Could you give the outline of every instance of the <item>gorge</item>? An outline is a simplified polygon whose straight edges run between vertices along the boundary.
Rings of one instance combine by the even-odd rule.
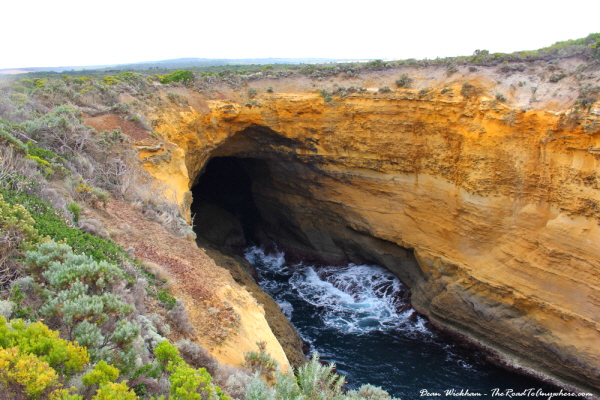
[[[279,84],[283,88],[261,94],[252,101],[226,94],[213,100],[181,88],[176,93],[188,100],[188,106],[165,104],[148,113],[157,136],[135,143],[147,170],[165,186],[191,221],[195,206],[196,222],[213,223],[228,231],[219,233],[221,247],[242,249],[254,234],[275,241],[290,254],[332,263],[341,261],[379,264],[390,270],[410,288],[412,305],[434,324],[464,337],[500,356],[508,364],[529,369],[557,381],[598,395],[600,384],[599,279],[600,251],[598,158],[600,154],[598,107],[574,115],[569,104],[538,100],[522,107],[524,91],[514,90],[507,104],[493,98],[494,83],[488,75],[469,78],[480,91],[473,95],[465,92],[456,79],[440,78],[434,85],[422,78],[427,90],[396,89],[390,92],[366,91],[328,99],[298,85],[310,83],[284,81],[251,83],[261,91],[263,86]],[[231,202],[251,200],[261,219],[214,217],[219,211],[197,212],[202,196],[193,189],[213,163],[229,164],[248,175],[233,184],[244,188],[242,199],[226,199]],[[328,85],[348,85],[342,79]],[[527,78],[512,76],[513,81]]]

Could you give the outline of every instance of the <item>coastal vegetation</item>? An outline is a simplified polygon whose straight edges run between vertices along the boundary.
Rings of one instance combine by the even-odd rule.
[[[261,105],[254,97],[276,95],[276,80],[293,76],[320,82],[329,77],[343,75],[350,78],[381,71],[391,74],[397,88],[384,85],[371,92],[361,86],[354,86],[317,89],[324,101],[332,106],[350,95],[374,94],[383,98],[396,90],[410,90],[417,80],[403,69],[409,68],[441,67],[450,76],[462,70],[475,73],[481,67],[493,68],[505,76],[532,69],[538,61],[550,62],[576,56],[583,62],[571,72],[552,64],[544,67],[543,78],[555,84],[571,77],[578,91],[574,113],[590,108],[600,97],[600,86],[587,78],[600,66],[600,33],[582,39],[560,42],[541,50],[501,54],[478,50],[471,56],[431,60],[374,61],[362,64],[269,66],[192,68],[188,70],[125,72],[30,73],[4,81],[0,89],[0,398],[74,400],[87,399],[241,399],[256,400],[287,399],[381,400],[392,399],[384,390],[366,384],[357,390],[345,390],[343,376],[335,374],[333,364],[321,365],[318,354],[292,372],[283,373],[259,342],[257,352],[247,352],[245,365],[232,366],[220,365],[203,346],[190,339],[193,332],[186,304],[171,290],[168,277],[140,260],[131,249],[124,248],[112,240],[108,228],[92,214],[102,212],[110,201],[125,202],[140,210],[142,216],[165,227],[173,236],[193,241],[195,234],[186,217],[165,191],[140,165],[139,155],[130,137],[119,128],[99,131],[86,123],[86,118],[113,114],[152,137],[156,136],[149,110],[169,102],[184,109],[190,102],[177,92],[186,89],[214,99],[218,94],[215,85],[227,85],[252,107]],[[478,85],[465,81],[460,92],[465,101],[482,93]],[[268,79],[267,89],[250,87],[250,83]],[[431,89],[421,88],[413,95],[425,97]],[[508,97],[498,92],[494,101],[505,103]]]

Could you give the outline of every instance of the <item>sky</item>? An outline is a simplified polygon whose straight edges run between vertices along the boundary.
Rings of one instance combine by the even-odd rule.
[[[507,52],[536,49],[563,40],[584,37],[593,32],[600,32],[600,0],[545,1],[531,0],[506,0],[493,2],[480,0],[386,0],[351,1],[329,0],[298,0],[294,1],[256,0],[196,0],[192,1],[172,0],[158,2],[131,0],[76,1],[72,0],[5,0],[0,7],[1,22],[0,27],[0,68],[117,64],[187,57],[212,58],[241,58],[296,57],[371,59],[431,58],[472,54],[475,49],[486,49],[492,52]]]

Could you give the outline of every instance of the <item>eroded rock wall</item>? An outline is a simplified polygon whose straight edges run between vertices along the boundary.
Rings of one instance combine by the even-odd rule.
[[[414,305],[435,321],[498,350],[517,363],[579,387],[600,391],[600,195],[599,184],[600,138],[597,115],[589,114],[576,118],[550,112],[513,109],[488,98],[465,98],[458,87],[425,93],[398,91],[388,94],[361,93],[328,103],[316,94],[280,94],[259,96],[260,106],[245,106],[229,101],[206,101],[207,110],[162,108],[155,113],[155,126],[165,143],[163,150],[144,155],[149,170],[170,187],[184,210],[190,205],[187,193],[209,158],[216,156],[250,157],[265,160],[268,168],[257,175],[261,183],[255,183],[256,200],[269,232],[292,247],[330,257],[373,259],[393,270],[411,287]]]

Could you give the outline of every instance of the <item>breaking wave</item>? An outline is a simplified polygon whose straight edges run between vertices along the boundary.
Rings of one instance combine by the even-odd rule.
[[[245,253],[246,258],[257,267],[262,288],[274,298],[286,316],[291,319],[294,311],[290,297],[296,297],[313,306],[318,310],[318,315],[324,325],[342,332],[359,334],[375,330],[384,331],[392,329],[424,334],[430,333],[424,324],[425,320],[414,312],[408,302],[408,290],[392,273],[379,266],[350,264],[344,267],[318,266],[304,264],[286,265],[284,253],[278,252],[266,255],[263,249],[251,246]]]

